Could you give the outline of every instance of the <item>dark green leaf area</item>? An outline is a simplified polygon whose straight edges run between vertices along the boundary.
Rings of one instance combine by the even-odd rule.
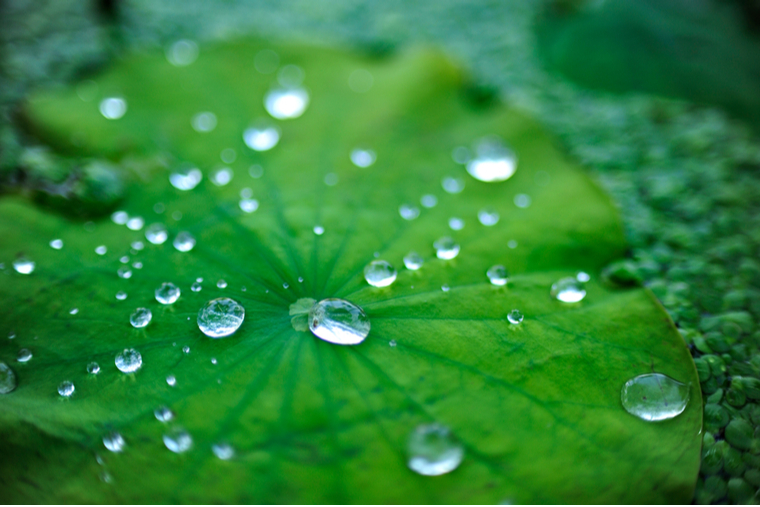
[[[599,284],[601,269],[626,251],[619,219],[608,199],[555,149],[549,137],[528,116],[495,102],[475,105],[464,96],[462,73],[438,55],[420,51],[373,59],[326,49],[279,47],[280,62],[302,66],[311,103],[301,118],[279,122],[281,142],[269,152],[253,152],[243,142],[242,131],[265,114],[263,97],[276,78],[256,72],[253,63],[262,44],[241,43],[202,48],[196,63],[173,68],[160,51],[126,58],[95,79],[101,96],[84,103],[72,88],[39,94],[25,109],[30,124],[47,143],[69,150],[73,130],[83,155],[111,157],[133,174],[123,209],[131,216],[167,225],[169,239],[159,246],[147,242],[144,233],[104,219],[89,227],[43,211],[18,196],[0,199],[0,270],[1,330],[16,337],[0,340],[0,357],[18,373],[18,388],[0,399],[1,464],[0,497],[7,502],[376,503],[686,503],[691,497],[699,465],[702,411],[697,374],[681,336],[648,290]],[[342,297],[362,307],[372,323],[369,337],[357,346],[334,346],[292,326],[289,306],[301,298]],[[687,411],[672,420],[654,423],[641,420],[622,409],[621,388],[628,379],[655,371],[692,386]],[[407,468],[406,441],[417,425],[434,421],[448,426],[465,447],[463,464],[445,476],[424,478]],[[485,135],[499,135],[520,157],[516,174],[501,184],[476,181],[450,157],[453,147],[470,145]],[[197,310],[210,299],[231,296],[246,308],[245,322],[234,335],[214,341],[199,332]],[[583,301],[569,306],[550,297],[551,283],[582,270],[591,274]],[[399,276],[390,288],[371,288],[363,278],[363,267],[377,257],[395,265]],[[197,165],[205,177],[195,189],[184,192],[169,185],[169,173],[184,161]],[[120,120],[106,120],[96,104],[115,90],[128,101],[128,111]],[[192,435],[193,448],[178,455],[166,449],[161,437],[176,425]],[[113,357],[127,346],[141,351],[144,366],[133,375],[117,371]],[[231,183],[217,187],[208,177],[222,165],[219,154],[228,147],[236,152]],[[437,260],[432,243],[442,236],[452,236],[462,249],[454,260]],[[153,292],[163,281],[175,283],[183,292],[173,305],[157,304]],[[378,161],[368,168],[353,167],[348,154],[359,145],[375,150]],[[357,69],[368,69],[375,82],[366,94],[351,91],[348,77]],[[201,110],[215,113],[219,125],[209,133],[194,132],[190,119]],[[137,307],[150,308],[154,318],[143,330],[130,327],[129,315]],[[485,272],[498,263],[511,273],[507,287],[491,286]],[[121,454],[105,450],[101,437],[117,430],[127,442]],[[30,276],[14,272],[10,263],[20,253],[37,262]],[[180,252],[171,243],[184,230],[198,240],[192,251]],[[426,260],[419,271],[404,270],[402,258],[413,249]],[[440,185],[444,177],[462,178],[466,186],[460,194],[447,194]],[[238,200],[247,187],[260,206],[252,214],[241,210]],[[484,207],[499,211],[500,222],[487,228],[476,217]],[[213,455],[212,444],[229,443],[236,453],[226,462]],[[419,218],[404,221],[397,210],[406,202],[421,208]],[[157,421],[152,412],[164,404],[177,415],[169,424]],[[66,379],[77,387],[71,399],[60,398],[56,387]],[[34,352],[27,364],[14,361],[22,346]],[[437,196],[437,207],[425,208],[418,203],[427,193]],[[526,316],[517,326],[505,319],[513,308]],[[448,224],[451,217],[464,219],[465,228],[453,232]],[[530,195],[530,207],[516,207],[516,194]],[[102,366],[99,375],[86,374],[91,360]],[[119,278],[117,269],[131,265],[131,278]],[[264,168],[260,178],[248,175],[252,164]],[[64,240],[61,251],[47,245],[54,237]],[[189,290],[197,278],[203,278],[199,293]]]

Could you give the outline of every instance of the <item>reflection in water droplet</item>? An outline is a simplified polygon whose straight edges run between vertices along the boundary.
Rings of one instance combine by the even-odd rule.
[[[246,145],[254,151],[268,151],[278,144],[280,137],[280,130],[276,126],[264,121],[260,121],[244,131],[243,138]]]
[[[651,373],[635,377],[624,384],[621,394],[621,401],[626,411],[635,416],[647,421],[659,421],[673,418],[685,411],[690,395],[690,386],[682,383],[662,374],[656,373]]]
[[[478,213],[478,219],[482,225],[487,226],[492,226],[498,223],[500,217],[498,212],[491,208],[483,208]]]
[[[408,462],[408,467],[415,472],[427,476],[436,476],[451,472],[459,466],[464,456],[464,448],[447,427],[436,423],[418,426],[412,433],[407,444]]]
[[[502,286],[506,285],[508,281],[508,273],[506,269],[503,265],[494,265],[487,271],[487,275],[492,285]]]
[[[463,191],[465,184],[464,180],[460,178],[449,177],[445,177],[442,181],[442,186],[445,191],[450,194],[457,194]]]
[[[181,252],[187,252],[193,249],[196,244],[195,238],[188,232],[184,231],[178,233],[173,242],[173,245],[175,249]]]
[[[114,120],[119,119],[124,116],[127,110],[127,103],[123,98],[117,97],[109,97],[102,100],[99,105],[100,113],[107,119]]]
[[[217,186],[224,186],[228,184],[231,180],[233,176],[233,173],[231,169],[227,167],[224,167],[217,170],[213,173],[211,177],[211,181]]]
[[[127,297],[127,293],[123,291],[118,291],[115,296],[117,300],[125,300]]]
[[[155,245],[159,245],[164,243],[168,238],[168,233],[166,228],[163,224],[159,223],[154,223],[147,227],[145,231],[145,236],[147,240],[151,243]]]
[[[269,49],[265,49],[258,52],[254,58],[254,66],[259,73],[266,74],[270,74],[276,71],[279,64],[279,56],[273,51]]]
[[[358,167],[363,168],[369,167],[375,163],[376,159],[376,154],[373,150],[358,148],[356,148],[350,152],[350,158],[353,164]]]
[[[191,287],[191,291],[194,292],[200,292],[202,289],[202,285],[198,282],[194,282]]]
[[[129,268],[125,267],[121,267],[117,269],[117,273],[118,277],[123,279],[127,279],[131,278],[132,274],[132,272]]]
[[[298,118],[304,113],[309,103],[309,94],[304,88],[279,88],[270,91],[265,97],[264,102],[265,107],[268,113],[273,117],[280,120]]]
[[[217,119],[215,114],[211,112],[200,112],[193,116],[191,123],[194,130],[200,133],[210,132],[216,127],[217,123]]]
[[[115,364],[118,369],[124,373],[133,373],[140,369],[142,365],[142,358],[139,352],[132,348],[128,348],[123,350],[115,356]]]
[[[178,190],[187,191],[194,189],[201,181],[203,176],[201,171],[197,168],[190,166],[184,166],[177,169],[170,174],[169,179],[172,186]]]
[[[436,196],[431,194],[426,194],[421,197],[421,203],[423,207],[428,208],[432,208],[436,206],[438,202],[438,200]]]
[[[133,231],[138,231],[142,229],[144,225],[144,219],[141,217],[133,217],[128,220],[126,224],[129,229]]]
[[[348,301],[335,298],[329,298],[314,304],[309,313],[309,327],[313,334],[324,341],[341,345],[355,345],[361,343],[366,338],[370,331],[370,320],[361,308]]]
[[[181,293],[180,288],[173,284],[174,283],[166,282],[156,289],[154,294],[156,299],[159,303],[167,305],[172,304],[178,300]]]
[[[319,235],[321,236],[324,232],[324,228],[321,226],[320,225],[316,225],[313,229],[314,234]]]
[[[138,328],[142,328],[148,325],[152,318],[152,314],[150,310],[146,308],[138,308],[130,315],[130,322],[133,327]]]
[[[424,260],[421,255],[416,252],[412,251],[403,258],[403,261],[406,268],[410,270],[415,271],[421,268],[424,262]]]
[[[400,216],[406,220],[414,220],[419,216],[420,212],[419,208],[410,204],[402,204],[399,208],[399,212]]]
[[[197,59],[199,51],[197,44],[190,40],[183,39],[175,42],[166,49],[166,57],[170,64],[179,67],[190,65]]]
[[[234,450],[231,445],[225,443],[221,443],[212,445],[212,450],[216,457],[222,460],[227,460],[231,459],[234,455]]]
[[[242,199],[239,201],[239,205],[242,211],[246,213],[251,213],[257,210],[259,206],[259,202],[255,199]]]
[[[54,249],[58,250],[62,249],[63,245],[63,241],[60,239],[55,239],[50,241],[49,245]]]
[[[58,394],[63,397],[68,398],[72,396],[75,391],[75,387],[73,383],[69,381],[63,381],[58,387]]]
[[[88,374],[96,375],[100,373],[100,367],[98,363],[96,362],[91,362],[87,365],[86,369]]]
[[[17,356],[17,361],[21,363],[25,363],[32,359],[33,355],[31,351],[27,348],[23,348],[18,351]]]
[[[216,285],[217,285],[218,288],[223,289],[227,287],[227,283],[225,280],[221,279],[219,280],[218,280]]]
[[[532,201],[530,197],[526,194],[517,194],[514,198],[514,202],[517,207],[521,208],[525,208],[529,207]]]
[[[503,181],[509,178],[515,173],[517,164],[517,157],[510,149],[505,147],[500,140],[493,138],[485,138],[479,142],[476,148],[476,157],[468,162],[466,168],[469,174],[480,181],[489,182],[498,182]]]
[[[450,228],[453,230],[457,231],[463,229],[465,224],[463,219],[455,217],[451,217],[453,218],[450,218],[448,223]]]
[[[166,377],[166,381],[168,385],[172,387],[176,386],[176,377],[173,375],[169,375]]]
[[[365,93],[371,89],[374,83],[374,79],[372,75],[369,71],[362,69],[356,69],[349,75],[348,82],[349,88],[356,93]]]
[[[102,440],[105,447],[110,451],[115,453],[119,453],[123,451],[126,443],[122,435],[117,432],[112,432],[105,435]]]
[[[395,281],[397,274],[396,270],[389,262],[382,260],[372,260],[364,269],[364,276],[366,281],[371,285],[375,287],[386,287],[390,285]]]
[[[192,445],[192,438],[186,431],[179,428],[172,428],[170,431],[163,435],[163,441],[167,449],[175,453],[183,453],[190,449]]]
[[[439,259],[448,260],[455,258],[458,254],[460,250],[460,246],[450,237],[443,237],[434,242],[434,248],[436,251],[436,255]]]
[[[199,310],[197,318],[197,323],[200,330],[207,336],[214,338],[220,338],[228,336],[232,334],[239,329],[242,324],[245,317],[245,308],[237,302],[229,298],[217,298],[208,302]]]
[[[17,386],[17,382],[15,374],[8,364],[4,362],[0,361],[0,394],[7,394],[13,391]]]
[[[13,266],[14,270],[20,274],[24,274],[26,275],[30,274],[34,271],[35,267],[35,262],[24,256],[20,256],[13,261]]]
[[[582,283],[573,277],[567,277],[561,279],[552,285],[550,293],[553,298],[566,303],[575,303],[580,301],[585,297],[586,293]]]
[[[175,415],[168,407],[164,406],[154,409],[154,415],[157,420],[161,422],[167,422],[173,419]]]
[[[514,325],[520,324],[523,320],[523,315],[519,310],[515,309],[513,309],[508,313],[507,318],[510,323]]]

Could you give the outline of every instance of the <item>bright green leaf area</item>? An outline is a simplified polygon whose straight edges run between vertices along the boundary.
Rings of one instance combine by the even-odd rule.
[[[251,121],[266,115],[262,98],[276,79],[253,69],[254,56],[265,46],[248,42],[203,48],[197,61],[188,67],[171,67],[160,50],[126,58],[95,78],[102,96],[117,92],[127,99],[128,111],[120,121],[105,120],[98,111],[98,99],[83,103],[72,88],[39,93],[25,110],[31,127],[49,144],[78,153],[130,159],[123,164],[133,184],[123,210],[169,227],[170,240],[153,246],[139,233],[103,218],[91,230],[13,196],[0,199],[0,278],[0,329],[17,337],[0,341],[0,359],[12,365],[20,381],[16,391],[0,397],[0,499],[6,502],[377,503],[685,503],[691,500],[699,464],[702,409],[697,373],[682,339],[651,293],[644,289],[614,289],[597,283],[602,267],[623,256],[626,248],[618,216],[608,198],[558,151],[542,129],[523,114],[502,105],[477,106],[468,101],[461,72],[434,52],[418,51],[378,59],[326,49],[278,46],[281,63],[302,66],[312,102],[302,118],[280,122],[281,142],[269,152],[255,153],[243,144],[242,133]],[[289,306],[300,298],[342,297],[362,307],[372,321],[369,337],[357,346],[333,345],[292,327]],[[628,414],[620,404],[621,387],[631,377],[655,371],[692,386],[687,411],[673,419],[653,424]],[[445,476],[423,477],[407,469],[406,441],[415,426],[435,421],[448,426],[466,448],[462,466]],[[451,157],[451,149],[496,133],[520,155],[517,173],[505,183],[475,181]],[[214,341],[199,332],[195,316],[206,300],[228,296],[246,306],[245,322],[235,335]],[[550,284],[581,269],[592,274],[584,301],[570,306],[550,298]],[[184,193],[169,185],[168,172],[181,160],[196,163],[207,175],[196,189]],[[376,289],[364,282],[362,270],[376,255],[398,267],[398,278],[390,288]],[[233,180],[217,188],[208,178],[226,147],[236,150]],[[193,437],[193,449],[174,455],[161,441],[170,426],[184,427]],[[143,368],[132,375],[117,371],[113,357],[125,347],[135,347],[143,356]],[[437,195],[438,204],[410,222],[399,217],[399,204],[419,202],[423,194]],[[448,234],[462,246],[457,259],[437,260],[432,242]],[[158,305],[152,292],[167,280],[181,286],[182,296],[171,306]],[[351,92],[347,79],[356,68],[370,70],[375,83],[367,93]],[[193,114],[210,110],[219,117],[216,130],[201,135],[190,128]],[[363,170],[352,165],[348,153],[358,145],[377,151],[377,163]],[[493,264],[504,264],[512,274],[507,288],[490,285],[485,272]],[[21,251],[38,263],[31,276],[14,273],[9,263]],[[128,315],[137,307],[151,308],[154,320],[144,329],[131,328]],[[170,242],[179,231],[190,231],[198,240],[192,252],[178,252]],[[128,442],[123,454],[105,450],[102,435],[115,430]],[[238,208],[239,192],[249,186],[260,208],[249,215]],[[423,254],[426,263],[417,273],[404,269],[402,259],[411,249]],[[116,276],[123,255],[144,265],[127,280]],[[501,220],[489,228],[478,223],[477,211],[488,206],[499,211]],[[231,443],[237,453],[229,462],[216,459],[210,447],[219,442]],[[446,175],[465,179],[465,190],[453,196],[440,187]],[[155,420],[153,410],[167,404],[177,415],[169,425]],[[72,399],[61,399],[56,388],[65,379],[77,386]],[[521,325],[510,325],[505,315],[515,307],[526,315]],[[23,365],[14,359],[20,347],[30,347],[35,357]],[[529,208],[517,208],[512,199],[523,192],[532,198]],[[456,233],[447,226],[450,217],[463,218],[466,227]],[[102,365],[98,376],[85,373],[90,360]],[[264,167],[262,178],[248,176],[252,163]],[[65,242],[60,252],[47,246],[57,236]],[[200,293],[189,290],[197,277],[204,279]],[[328,172],[338,176],[336,186],[323,183]],[[129,252],[135,240],[143,240],[146,248]],[[93,251],[101,243],[109,248],[103,257]],[[121,289],[129,294],[123,302],[114,297]]]

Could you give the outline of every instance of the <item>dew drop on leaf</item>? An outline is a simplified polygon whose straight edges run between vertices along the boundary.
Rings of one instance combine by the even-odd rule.
[[[75,393],[75,388],[74,384],[70,381],[64,381],[59,384],[57,391],[61,397],[67,398],[71,397]]]
[[[127,293],[123,291],[118,291],[115,296],[117,300],[125,300],[127,297]]]
[[[170,45],[166,50],[166,57],[170,64],[177,67],[182,67],[192,64],[197,59],[199,51],[198,46],[195,42],[185,39],[181,39]]]
[[[175,249],[181,252],[187,252],[193,249],[196,243],[195,239],[189,232],[183,231],[178,233],[173,242],[173,245]]]
[[[34,271],[35,267],[35,262],[24,256],[20,256],[13,261],[13,266],[14,270],[20,274],[24,274],[26,275],[30,274]]]
[[[304,89],[299,87],[297,88],[279,88],[269,91],[264,99],[264,104],[267,111],[274,118],[280,120],[298,118],[304,113],[309,103],[309,93]]]
[[[314,234],[319,235],[321,236],[324,232],[324,228],[321,226],[320,225],[316,225],[313,229]]]
[[[166,228],[163,224],[159,223],[155,223],[148,226],[145,231],[145,236],[148,241],[152,244],[157,245],[163,244],[168,238],[168,233]]]
[[[392,284],[396,279],[397,275],[397,271],[389,262],[382,260],[372,260],[364,269],[364,276],[367,283],[375,287],[386,287]]]
[[[224,186],[228,184],[232,180],[233,174],[232,170],[228,167],[224,167],[217,170],[213,173],[211,177],[211,181],[217,186]]]
[[[350,156],[351,162],[356,166],[360,168],[365,168],[370,166],[374,164],[376,160],[376,153],[372,150],[360,148],[356,148],[350,152]]]
[[[448,224],[451,229],[455,231],[459,231],[459,230],[463,229],[465,224],[463,219],[455,217],[451,217],[453,218],[450,218]]]
[[[123,451],[126,443],[123,437],[120,433],[116,432],[110,432],[103,437],[103,443],[106,448],[110,451],[115,453],[119,453]]]
[[[201,291],[202,287],[202,285],[198,282],[194,282],[191,286],[191,291],[193,292],[197,292]]]
[[[118,277],[123,279],[127,279],[131,278],[132,274],[132,272],[129,268],[125,267],[122,266],[117,269],[117,273]]]
[[[495,265],[487,270],[487,276],[491,284],[498,286],[503,286],[507,284],[508,280],[508,273],[506,269],[503,265]]]
[[[448,428],[440,424],[435,423],[418,426],[412,433],[407,443],[408,467],[421,475],[430,476],[436,476],[448,473],[456,469],[462,461],[464,456],[464,449],[462,445],[454,436]]]
[[[174,188],[183,191],[188,191],[193,189],[202,181],[202,172],[197,168],[190,166],[183,166],[172,172],[169,177],[170,182]]]
[[[104,245],[99,245],[101,246],[97,246],[95,249],[96,254],[101,256],[106,254],[107,252],[107,247]]]
[[[455,258],[458,254],[460,250],[460,246],[450,237],[446,236],[439,239],[434,242],[434,249],[435,249],[437,258],[444,260],[449,260]]]
[[[150,322],[152,318],[152,313],[149,309],[140,307],[134,310],[134,311],[130,316],[130,322],[133,327],[138,328],[142,328],[147,326]]]
[[[107,97],[102,100],[99,105],[99,111],[106,119],[113,120],[119,119],[125,115],[127,110],[127,101],[120,97]]]
[[[173,375],[169,375],[166,377],[166,381],[168,385],[172,387],[176,386],[176,377]]]
[[[314,304],[309,312],[309,328],[316,337],[328,342],[341,345],[355,345],[361,343],[366,338],[370,331],[370,320],[361,308],[346,300],[335,298],[328,298]]]
[[[96,375],[100,373],[100,367],[98,363],[96,362],[91,362],[87,365],[86,369],[88,373],[89,374]]]
[[[223,279],[219,279],[216,284],[218,288],[223,289],[227,287],[227,282]]]
[[[163,441],[167,449],[175,453],[183,453],[189,450],[192,446],[192,437],[185,430],[178,428],[172,428],[170,431],[163,435]]]
[[[155,299],[160,303],[166,305],[172,304],[178,300],[181,293],[180,288],[173,284],[174,283],[166,282],[159,287],[155,290]]]
[[[128,229],[132,230],[133,231],[138,231],[142,229],[144,225],[144,219],[141,217],[133,217],[128,220],[126,224]]]
[[[524,317],[522,313],[517,309],[513,309],[508,313],[507,318],[510,323],[514,325],[518,325],[522,322]]]
[[[422,196],[420,200],[423,207],[428,208],[432,208],[436,206],[438,202],[438,200],[436,196],[431,194],[426,194]]]
[[[18,351],[17,357],[17,361],[21,363],[25,363],[32,359],[33,355],[31,351],[27,348],[23,348]]]
[[[476,148],[476,157],[468,162],[466,166],[467,172],[475,178],[484,182],[498,182],[503,181],[509,178],[515,173],[517,165],[517,158],[513,151],[503,145],[498,139],[492,138],[485,138],[479,142]]]
[[[168,407],[164,406],[154,409],[154,415],[157,420],[161,422],[167,422],[173,419],[175,415]]]
[[[463,179],[459,178],[451,177],[444,177],[442,181],[442,186],[445,191],[450,194],[457,194],[462,192],[464,188],[465,184]]]
[[[58,250],[62,249],[63,247],[63,241],[60,239],[52,239],[49,244],[51,248]]]
[[[212,131],[216,127],[217,123],[217,118],[215,114],[211,112],[200,112],[193,116],[191,123],[194,130],[200,133],[204,133]]]
[[[0,361],[0,394],[7,394],[13,391],[17,386],[17,382],[15,374],[8,364],[4,362]]]
[[[255,125],[250,127],[243,132],[243,139],[246,145],[251,149],[258,152],[267,151],[273,148],[278,144],[280,137],[280,129],[266,121],[258,121]]]
[[[421,268],[424,262],[424,260],[421,255],[414,251],[410,251],[403,259],[403,261],[406,268],[410,270],[415,271]]]
[[[221,443],[212,445],[212,451],[217,458],[221,460],[227,460],[231,459],[234,455],[234,450],[231,445],[224,443]]]
[[[657,373],[651,373],[638,376],[626,382],[622,388],[621,399],[623,406],[628,413],[647,421],[659,421],[673,418],[682,413],[685,409],[689,400],[690,386],[677,381],[665,375]]]
[[[220,338],[228,336],[232,334],[239,329],[243,322],[245,317],[245,311],[244,307],[234,300],[229,298],[217,298],[208,302],[199,310],[197,318],[197,324],[202,333],[212,338]]]
[[[399,213],[402,218],[406,220],[414,220],[419,216],[420,212],[419,208],[410,204],[402,204],[399,208]]]
[[[576,278],[579,282],[584,283],[589,282],[590,280],[590,275],[585,272],[581,271],[576,274]]]
[[[116,211],[111,215],[111,219],[115,224],[119,225],[123,225],[126,224],[129,218],[128,214],[124,211],[118,210],[120,211]]]
[[[557,300],[567,303],[575,303],[580,301],[585,297],[586,293],[582,283],[573,277],[567,277],[561,279],[552,285],[550,292],[550,295]]]
[[[142,365],[142,358],[139,352],[132,348],[128,348],[123,350],[115,356],[115,366],[123,373],[132,373],[138,371]]]
[[[478,219],[481,224],[485,226],[492,226],[498,223],[500,217],[498,212],[491,208],[483,208],[478,213]]]

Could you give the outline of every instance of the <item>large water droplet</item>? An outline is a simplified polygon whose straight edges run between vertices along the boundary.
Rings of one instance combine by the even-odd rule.
[[[142,328],[147,326],[150,322],[152,318],[152,313],[149,309],[140,307],[134,310],[134,311],[130,316],[130,322],[133,327],[138,328]]]
[[[575,303],[580,301],[585,297],[586,293],[583,284],[573,277],[567,277],[561,279],[552,285],[550,293],[553,298],[566,303]]]
[[[662,374],[656,373],[651,373],[635,377],[624,384],[621,394],[621,401],[626,411],[644,420],[651,421],[659,421],[673,418],[682,413],[685,409],[689,400],[690,386],[682,383]]]
[[[181,293],[180,288],[173,284],[174,283],[166,282],[159,287],[155,290],[155,298],[159,303],[167,305],[172,304],[178,300]]]
[[[54,249],[59,250],[63,248],[63,240],[59,239],[54,239],[50,241],[49,245]]]
[[[7,394],[13,391],[17,386],[17,382],[15,374],[8,364],[4,362],[0,361],[0,394]]]
[[[199,51],[197,44],[191,40],[181,39],[170,45],[166,50],[166,58],[173,66],[180,67],[190,65],[197,59]]]
[[[201,133],[210,132],[216,127],[217,123],[217,119],[215,114],[211,112],[201,112],[193,116],[191,123],[194,130]]]
[[[142,358],[139,352],[132,348],[128,348],[117,354],[115,358],[115,364],[118,369],[124,373],[133,373],[140,369],[142,365]]]
[[[298,118],[303,114],[309,103],[309,94],[304,88],[279,88],[270,91],[265,97],[264,102],[265,107],[268,113],[273,117],[280,120]]]
[[[102,100],[99,105],[99,109],[103,117],[110,120],[114,120],[119,119],[124,116],[127,110],[127,103],[122,97],[109,97]]]
[[[23,348],[18,351],[17,356],[17,361],[21,363],[25,363],[32,359],[33,355],[31,351],[27,348]]]
[[[492,138],[487,138],[480,141],[476,149],[476,158],[468,162],[466,167],[469,174],[480,181],[489,182],[496,182],[503,181],[511,177],[515,173],[517,164],[517,157],[510,149],[505,147],[498,139]]]
[[[164,406],[154,409],[154,415],[157,420],[161,422],[167,422],[173,419],[175,415],[168,407]]]
[[[35,267],[35,262],[24,256],[20,256],[13,261],[13,267],[15,271],[21,274],[30,274],[34,271]]]
[[[280,130],[275,126],[267,122],[260,121],[244,131],[243,138],[246,145],[254,151],[268,151],[278,144],[280,137]]]
[[[403,258],[403,261],[406,268],[410,270],[415,271],[421,268],[424,262],[424,260],[421,255],[416,252],[412,251]]]
[[[419,216],[420,212],[419,208],[410,204],[402,204],[399,208],[399,212],[400,216],[406,220],[414,220]]]
[[[350,152],[350,158],[353,164],[358,167],[363,168],[369,167],[375,163],[376,159],[376,153],[372,150],[360,148],[356,148]]]
[[[100,370],[100,365],[96,362],[91,362],[87,365],[86,369],[89,375],[90,374],[95,375],[99,374]]]
[[[237,331],[242,324],[245,317],[245,308],[237,302],[229,298],[217,298],[206,303],[198,312],[197,321],[198,326],[205,335],[214,338],[220,338],[228,336]]]
[[[225,460],[231,459],[234,455],[234,450],[232,446],[228,444],[224,443],[220,443],[212,445],[212,450],[215,455],[218,459]]]
[[[123,451],[126,445],[126,443],[123,437],[120,433],[116,432],[112,432],[107,434],[103,438],[103,443],[106,448],[110,451],[115,453],[119,453]]]
[[[178,428],[172,428],[170,431],[163,435],[163,441],[166,447],[171,451],[177,453],[184,453],[192,447],[192,437],[185,430]]]
[[[508,313],[507,318],[510,323],[514,325],[518,325],[522,322],[524,317],[522,313],[518,310],[517,309],[513,309]]]
[[[148,226],[145,231],[145,236],[147,240],[151,243],[155,245],[159,245],[164,243],[168,238],[168,233],[166,228],[163,224],[159,223],[155,223]]]
[[[57,390],[59,395],[65,398],[71,397],[75,393],[75,388],[74,384],[70,381],[64,381],[60,383]]]
[[[411,434],[407,445],[408,459],[408,467],[419,474],[429,476],[436,476],[451,472],[459,466],[464,456],[464,448],[447,427],[436,423],[418,426]]]
[[[487,226],[492,226],[498,223],[500,217],[498,212],[496,210],[489,208],[483,208],[478,213],[478,219],[482,225]]]
[[[392,284],[396,280],[397,272],[395,268],[389,263],[383,260],[372,260],[364,269],[364,276],[366,281],[371,285],[375,287],[386,287]]]
[[[434,248],[436,251],[436,255],[439,259],[448,260],[455,258],[458,254],[460,250],[460,246],[450,237],[443,237],[434,242]]]
[[[187,252],[193,249],[196,244],[195,238],[188,232],[184,231],[178,233],[173,242],[173,245],[175,249],[181,252]]]
[[[361,343],[366,338],[370,331],[370,320],[361,308],[348,301],[335,298],[329,298],[315,303],[309,312],[309,327],[314,335],[328,342],[341,345],[353,345]]]
[[[506,269],[503,265],[495,265],[487,270],[487,275],[492,285],[502,286],[507,284],[508,280],[508,273]]]
[[[185,166],[177,169],[169,175],[171,185],[179,190],[186,191],[194,189],[201,181],[203,176],[201,171],[197,168],[190,166]]]

